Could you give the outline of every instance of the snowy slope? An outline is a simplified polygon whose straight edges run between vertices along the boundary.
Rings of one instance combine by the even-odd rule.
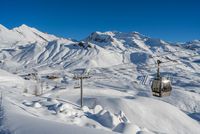
[[[54,132],[58,130],[62,133],[66,131],[70,133],[112,133],[116,132],[129,134],[136,133],[146,133],[193,134],[200,133],[199,125],[200,117],[200,74],[198,70],[200,69],[200,41],[196,40],[184,43],[172,43],[161,40],[148,37],[137,32],[126,33],[118,32],[95,32],[90,35],[80,42],[69,39],[60,38],[41,32],[35,28],[31,28],[25,25],[9,30],[0,24],[0,66],[2,70],[0,70],[0,89],[3,93],[5,103],[4,107],[7,114],[7,121],[3,123],[11,131],[16,131],[16,133],[23,133],[34,129],[33,133]],[[159,58],[163,63],[160,70],[162,75],[171,77],[173,86],[172,96],[161,98],[152,97],[150,90],[150,84],[156,72],[156,67],[155,63]],[[73,75],[73,70],[79,68],[87,68],[92,78],[84,80],[84,109],[79,108],[80,101],[79,97],[80,91],[74,87],[78,82],[72,79]],[[37,123],[42,121],[46,125],[30,127],[26,124]],[[43,95],[39,96],[34,96],[36,89],[43,90]],[[24,118],[25,121],[16,126],[17,117]],[[36,72],[38,73],[38,81],[35,81],[36,77],[30,76]],[[49,76],[56,76],[56,79],[48,79]],[[9,109],[18,109],[15,114]],[[142,81],[145,75],[147,79],[145,83]],[[49,130],[45,130],[47,126],[51,126]]]
[[[159,133],[167,133],[174,134],[179,133],[183,134],[192,133],[200,133],[199,124],[176,107],[162,101],[156,100],[152,98],[131,96],[129,93],[107,89],[96,88],[92,93],[90,89],[84,89],[85,95],[83,111],[79,111],[75,105],[69,101],[65,102],[65,107],[61,107],[68,111],[55,113],[50,108],[46,109],[45,106],[53,106],[54,103],[59,103],[59,101],[45,101],[45,98],[41,97],[37,97],[27,94],[21,94],[18,88],[21,83],[17,83],[15,87],[9,84],[14,82],[10,80],[10,83],[0,83],[1,91],[3,91],[3,105],[5,116],[4,114],[5,122],[4,120],[5,129],[17,133],[26,133],[31,130],[31,133],[78,133],[111,133],[106,129],[109,128],[115,132],[127,133],[129,134],[133,132]],[[65,90],[61,92],[54,93],[51,97],[60,95],[61,98],[68,99],[72,98],[77,100],[79,91],[75,90],[69,91]],[[20,79],[17,76],[1,71],[1,78]],[[84,128],[86,127],[91,127],[94,129]],[[76,116],[72,116],[74,111]],[[23,81],[22,79],[17,81]],[[103,127],[106,130],[102,130]],[[112,94],[112,97],[109,95]]]
[[[49,120],[45,119],[41,119],[34,116],[26,113],[24,110],[19,107],[15,106],[13,103],[9,103],[9,101],[5,100],[4,99],[5,116],[6,120],[5,125],[9,127],[9,132],[7,127],[7,132],[18,134],[28,134],[26,133],[35,134],[42,134],[46,133],[51,134],[74,134],[78,134],[82,133],[87,134],[102,134],[102,133],[106,134],[110,134],[113,132],[110,132],[102,130],[94,129],[85,127],[83,128],[73,125],[69,125],[62,123]]]
[[[68,39],[64,39],[56,37],[56,36],[45,33],[43,33],[36,29],[28,26],[24,24],[18,27],[12,29],[8,29],[2,25],[0,23],[0,44],[1,42],[0,48],[6,48],[15,47],[15,45],[22,45],[34,43],[36,42],[40,44],[51,41],[59,39],[62,40],[66,40]]]

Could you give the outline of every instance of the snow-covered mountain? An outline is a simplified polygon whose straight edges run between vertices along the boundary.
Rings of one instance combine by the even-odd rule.
[[[45,93],[40,99],[39,103],[44,107],[43,100],[46,97],[56,98],[58,96],[62,99],[77,103],[79,103],[79,90],[73,89],[74,80],[71,72],[75,69],[80,68],[89,68],[92,76],[91,80],[85,80],[86,83],[84,92],[85,96],[84,101],[85,108],[82,112],[75,108],[71,111],[76,113],[77,117],[67,115],[67,121],[78,126],[86,126],[104,129],[110,131],[123,133],[132,130],[136,133],[192,133],[199,132],[200,106],[200,48],[200,40],[196,40],[183,43],[173,43],[145,36],[137,32],[124,33],[120,32],[94,32],[81,41],[77,41],[65,38],[61,38],[45,33],[25,25],[9,30],[0,24],[0,68],[14,74],[8,74],[1,70],[2,75],[1,79],[6,78],[0,85],[2,89],[9,88],[7,94],[9,99],[16,101],[16,105],[20,105],[24,109],[29,110],[29,113],[36,112],[38,117],[44,119],[48,118],[52,121],[56,118],[63,123],[63,120],[60,115],[55,116],[45,115],[46,111],[42,111],[32,108],[27,108],[27,102],[22,106],[21,101],[25,99],[34,102],[35,97],[24,96],[20,96],[21,90],[25,88],[30,93],[35,88],[28,88],[35,82],[22,80],[19,77],[30,73],[36,70],[39,74],[42,81],[48,85],[45,89]],[[156,72],[156,60],[162,60],[161,69],[161,74],[171,77],[173,86],[173,91],[170,97],[162,98],[156,98],[151,96],[150,89],[150,83]],[[59,80],[51,81],[46,79],[46,75],[59,75]],[[63,86],[63,83],[67,90],[56,90],[59,86]],[[146,75],[146,82],[141,82]],[[101,108],[94,107],[101,104]],[[17,92],[17,97],[13,95]],[[102,110],[103,107],[108,110]],[[131,128],[126,131],[125,128]],[[15,81],[20,81],[20,84]],[[17,114],[20,110],[19,108]]]
[[[195,41],[187,43],[182,45],[178,44],[172,44],[159,39],[155,39],[147,37],[136,32],[129,33],[113,32],[107,32],[103,33],[99,32],[95,32],[90,35],[84,40],[80,42],[75,42],[69,39],[59,38],[49,34],[43,33],[34,28],[31,28],[25,25],[20,26],[20,27],[9,30],[1,25],[0,30],[0,45],[2,49],[1,53],[2,57],[6,57],[23,64],[24,65],[32,64],[42,65],[46,65],[63,67],[65,68],[75,66],[81,66],[100,67],[104,66],[104,67],[126,63],[134,63],[138,64],[142,63],[146,64],[147,62],[154,63],[150,57],[176,51],[181,51],[179,52],[174,54],[172,58],[176,58],[180,55],[183,56],[188,54],[199,53],[199,41]],[[165,58],[171,58],[166,56],[165,56]],[[182,54],[181,52],[187,52]],[[198,50],[193,50],[196,48]]]
[[[14,28],[10,30],[5,27],[4,26],[0,24],[0,37],[1,45],[0,47],[3,48],[15,47],[15,45],[22,45],[26,44],[37,43],[41,44],[46,42],[50,42],[51,41],[60,39],[61,40],[66,40],[68,39],[64,39],[56,37],[56,36],[41,32],[35,28],[29,27],[28,26],[24,24],[18,27]]]

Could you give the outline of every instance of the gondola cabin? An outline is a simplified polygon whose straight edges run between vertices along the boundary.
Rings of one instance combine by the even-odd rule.
[[[164,77],[159,77],[161,78],[155,78],[152,83],[151,90],[152,88],[152,95],[157,97],[170,96],[172,90],[171,81],[168,79]]]
[[[157,72],[157,76],[152,82],[151,88],[152,92],[152,95],[157,97],[170,96],[172,89],[171,81],[167,78],[163,77],[160,76],[160,70],[159,72],[160,66],[161,63],[163,63],[159,60],[157,60],[158,67]]]

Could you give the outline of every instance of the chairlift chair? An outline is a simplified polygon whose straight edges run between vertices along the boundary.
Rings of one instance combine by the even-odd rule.
[[[158,67],[157,72],[157,76],[152,82],[151,88],[152,92],[152,95],[157,97],[170,96],[172,89],[172,87],[170,79],[163,77],[160,76],[160,71],[159,73],[160,65],[162,62],[159,60],[157,60]]]

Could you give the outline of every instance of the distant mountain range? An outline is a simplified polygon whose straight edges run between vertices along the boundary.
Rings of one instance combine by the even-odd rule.
[[[162,61],[166,61],[170,60],[174,63],[173,59],[181,58],[178,62],[182,62],[184,65],[188,66],[193,70],[199,70],[199,61],[194,62],[196,59],[186,58],[189,56],[200,53],[200,41],[196,40],[184,43],[172,43],[164,41],[160,39],[156,39],[148,37],[137,32],[124,33],[120,32],[95,32],[90,35],[81,41],[77,41],[65,38],[61,38],[45,33],[41,32],[34,28],[29,27],[23,24],[19,27],[14,28],[10,30],[0,24],[0,60],[6,60],[12,63],[7,64],[9,66],[14,64],[16,67],[27,66],[44,66],[60,68],[94,67],[107,67],[115,65],[126,64],[135,64],[136,66],[144,64],[153,64],[157,58],[161,59]],[[159,57],[157,56],[162,55]]]

